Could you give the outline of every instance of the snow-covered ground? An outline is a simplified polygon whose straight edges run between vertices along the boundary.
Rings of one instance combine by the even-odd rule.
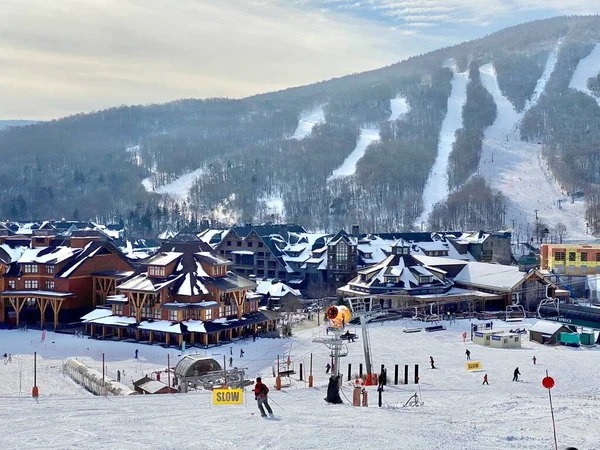
[[[300,140],[310,135],[314,126],[325,122],[325,118],[324,105],[319,105],[311,110],[306,111],[301,114],[296,130],[291,138],[294,139]]]
[[[350,407],[351,389],[346,379],[347,364],[352,362],[352,372],[357,372],[359,363],[364,362],[361,339],[348,345],[348,356],[343,359],[343,405],[329,405],[325,402],[327,375],[323,370],[329,359],[327,348],[312,339],[324,333],[323,326],[296,331],[293,338],[282,340],[239,341],[231,345],[236,365],[247,365],[251,378],[260,373],[271,388],[271,405],[277,417],[274,421],[259,418],[253,396],[247,392],[245,404],[238,406],[212,406],[210,392],[169,395],[102,398],[88,394],[59,373],[45,368],[60,365],[66,356],[80,356],[96,370],[100,365],[102,351],[106,354],[109,373],[125,369],[126,379],[166,367],[166,353],[176,362],[178,350],[127,343],[105,342],[48,334],[47,347],[31,345],[31,341],[39,341],[40,332],[0,331],[1,352],[13,350],[13,364],[0,365],[0,385],[4,385],[0,421],[8,427],[3,434],[3,449],[124,448],[198,448],[199,444],[215,449],[237,448],[270,449],[313,449],[329,447],[468,450],[493,449],[545,450],[553,447],[552,428],[547,391],[540,385],[547,369],[557,382],[552,394],[559,447],[576,446],[579,450],[600,448],[600,430],[594,426],[600,413],[600,391],[596,379],[600,353],[595,349],[544,346],[524,339],[522,349],[496,349],[462,342],[461,334],[471,326],[467,319],[453,323],[443,322],[447,330],[434,333],[402,333],[405,327],[423,327],[423,323],[409,321],[369,325],[374,367],[387,366],[389,383],[394,381],[394,364],[411,364],[409,377],[413,377],[413,364],[420,364],[420,385],[388,385],[383,392],[383,407],[378,409],[376,388],[369,387],[369,408]],[[36,401],[25,395],[18,397],[16,353],[30,359],[33,349],[43,355],[38,375],[41,397]],[[312,353],[315,387],[309,389],[297,373],[290,378],[291,386],[276,392],[271,366],[277,354],[290,357],[298,371],[302,361],[306,377]],[[482,363],[482,372],[466,372],[464,352],[470,348],[472,359]],[[424,402],[419,408],[401,407],[414,392],[419,392]],[[229,345],[207,350],[217,358],[229,357]],[[522,372],[522,382],[511,381],[515,366]],[[488,373],[490,386],[482,386],[483,373]],[[436,370],[429,369],[429,355],[435,359]],[[134,348],[140,349],[140,360],[132,359]],[[239,358],[239,347],[247,354],[243,360]],[[494,329],[509,325],[496,321]],[[26,390],[30,392],[32,380],[28,377]],[[537,365],[531,363],[535,354]]]
[[[154,188],[152,182],[152,177],[145,178],[142,183],[147,192],[152,192],[160,194],[168,194],[182,200],[186,200],[190,190],[198,178],[205,172],[204,168],[200,168],[180,176],[171,182]]]
[[[487,64],[480,67],[481,80],[484,87],[490,92],[497,106],[497,117],[494,123],[486,129],[482,149],[479,172],[490,184],[492,188],[500,190],[509,200],[506,215],[506,222],[510,224],[514,220],[516,226],[524,227],[535,221],[535,210],[538,210],[538,217],[553,227],[559,222],[565,224],[571,239],[590,239],[585,233],[585,203],[581,200],[571,201],[555,178],[542,156],[540,144],[524,142],[520,140],[519,126],[522,118],[537,101],[544,91],[547,82],[555,67],[560,41],[549,56],[542,76],[537,84],[533,95],[526,103],[524,110],[519,115],[511,103],[503,94],[499,88],[495,71],[492,64]]]
[[[449,157],[452,151],[456,131],[463,127],[462,112],[467,96],[468,72],[458,73],[453,66],[454,73],[451,92],[448,102],[447,112],[441,127],[437,155],[423,193],[423,204],[424,208],[423,212],[416,222],[417,226],[426,221],[435,204],[445,199],[449,192],[448,181],[448,167]]]
[[[354,150],[348,156],[344,161],[341,166],[334,170],[329,179],[332,179],[338,177],[352,176],[356,171],[356,166],[358,162],[364,155],[368,146],[372,143],[380,140],[379,128],[362,128]]]
[[[286,218],[285,211],[285,204],[283,199],[281,195],[277,193],[273,193],[269,195],[265,194],[257,200],[257,209],[261,211],[265,214],[269,216],[273,216],[277,221],[281,223],[285,222]],[[255,221],[260,221],[260,217],[255,217]]]
[[[398,96],[390,100],[390,104],[391,114],[387,121],[394,121],[406,114],[410,111],[410,107],[407,101],[407,99],[401,96]]]
[[[596,77],[600,72],[600,44],[597,44],[587,57],[580,60],[573,74],[573,76],[570,82],[569,87],[580,91],[594,98],[600,107],[600,98],[596,97],[590,90],[588,86],[588,82],[589,78]]]

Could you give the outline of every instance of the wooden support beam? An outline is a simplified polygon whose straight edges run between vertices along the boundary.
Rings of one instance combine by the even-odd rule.
[[[49,298],[50,303],[54,313],[54,329],[57,329],[58,325],[59,312],[65,299],[63,298]]]
[[[183,335],[181,334],[179,335],[178,336],[178,345],[181,346],[183,342]]]
[[[166,333],[165,344],[168,345],[170,344],[170,333]]]
[[[9,301],[15,311],[16,315],[16,324],[18,327],[20,320],[20,313],[25,303],[26,299],[24,298],[13,297],[9,297]]]
[[[117,328],[117,336],[120,340],[122,336],[122,328],[118,327],[120,328]]]
[[[42,298],[36,298],[37,303],[40,311],[40,325],[42,329],[44,327],[45,317],[45,313],[48,303],[48,299]]]
[[[154,339],[154,333],[155,332],[151,331],[149,333],[149,342],[152,343]]]
[[[106,335],[106,326],[103,325],[102,328],[102,337],[105,337]]]
[[[5,316],[5,307],[4,298],[0,298],[0,323],[2,323],[6,320],[4,318]]]

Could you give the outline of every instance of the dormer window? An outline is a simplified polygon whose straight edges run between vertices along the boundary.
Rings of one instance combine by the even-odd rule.
[[[160,277],[164,277],[165,275],[165,269],[164,267],[154,266],[149,266],[148,271],[148,275],[151,276]]]

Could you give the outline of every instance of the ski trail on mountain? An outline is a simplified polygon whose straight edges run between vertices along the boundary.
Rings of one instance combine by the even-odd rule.
[[[204,174],[205,170],[204,168],[200,168],[184,174],[169,183],[154,188],[152,181],[152,177],[148,177],[141,181],[147,192],[170,195],[180,200],[186,200],[190,190],[196,181]]]
[[[390,104],[391,114],[387,121],[395,121],[403,115],[408,113],[410,110],[410,106],[406,98],[400,96],[390,99]]]
[[[598,104],[600,107],[600,98],[594,95],[594,94],[589,88],[587,83],[589,78],[596,77],[600,72],[600,44],[597,44],[587,57],[580,60],[573,74],[569,87],[570,88],[580,91],[587,95],[591,96]]]
[[[454,142],[456,138],[455,132],[463,126],[462,111],[464,105],[467,97],[468,72],[459,73],[453,68],[454,73],[451,92],[448,101],[447,113],[442,124],[439,139],[437,156],[429,175],[423,194],[423,212],[416,222],[417,226],[426,221],[435,204],[445,199],[449,192],[448,183],[448,167],[449,157],[452,151]]]
[[[360,134],[354,149],[350,154],[338,168],[334,170],[332,174],[327,181],[329,181],[335,178],[355,175],[356,170],[356,166],[358,162],[364,155],[368,146],[372,143],[380,140],[379,128],[361,128]]]
[[[325,118],[324,105],[319,105],[312,110],[304,111],[301,115],[297,127],[291,139],[301,140],[305,138],[310,135],[315,125],[325,123]]]
[[[555,68],[561,41],[558,41],[556,46],[548,57],[544,71],[530,99],[526,102],[524,110],[519,114],[511,103],[502,93],[499,87],[495,70],[492,64],[487,64],[480,67],[481,82],[492,96],[497,107],[497,116],[493,124],[485,130],[479,169],[479,174],[486,179],[492,188],[501,191],[508,199],[505,220],[508,227],[515,221],[515,227],[523,227],[535,221],[535,209],[540,219],[554,227],[559,221],[566,225],[569,233],[569,238],[583,239],[588,238],[585,234],[585,203],[580,200],[572,204],[570,199],[559,184],[543,158],[540,144],[524,142],[520,140],[519,124],[521,120],[528,110],[535,105],[545,90],[549,78]]]

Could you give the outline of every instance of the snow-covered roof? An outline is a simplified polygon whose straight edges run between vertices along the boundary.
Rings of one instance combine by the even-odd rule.
[[[461,283],[473,285],[484,286],[505,290],[509,290],[524,279],[528,274],[519,270],[518,266],[511,266],[477,262],[468,262],[465,266],[454,278],[454,283]]]
[[[153,394],[159,392],[163,389],[165,388],[169,388],[170,387],[161,382],[154,380],[150,380],[142,384],[138,385],[138,388],[142,390],[151,394]]]
[[[82,249],[63,246],[59,246],[57,247],[45,247],[29,248],[24,251],[18,262],[20,264],[26,263],[49,264],[58,264],[74,256],[82,251]]]
[[[60,275],[61,278],[67,278],[79,267],[90,258],[94,257],[94,256],[103,248],[99,246],[84,257],[80,254],[81,259],[74,264]],[[85,253],[94,242],[89,242],[84,248],[82,253]]]
[[[165,266],[171,263],[181,256],[183,255],[183,253],[177,252],[160,252],[155,255],[144,261],[144,264],[149,265]]]
[[[112,313],[111,309],[101,308],[97,308],[92,311],[81,317],[82,322],[87,322],[92,320],[101,318],[106,317],[112,315]]]
[[[255,253],[255,252],[247,250],[235,250],[231,252],[232,254],[247,255],[254,255]]]
[[[539,320],[533,325],[529,329],[529,331],[539,332],[539,333],[551,335],[557,332],[560,328],[564,326],[564,324],[554,322]]]
[[[270,280],[264,280],[262,281],[257,281],[257,286],[254,292],[264,295],[269,295],[275,298],[279,298],[283,297],[289,293],[297,297],[301,297],[300,291],[296,290],[281,282],[274,283]]]
[[[181,334],[181,328],[179,323],[172,324],[172,322],[164,320],[155,320],[151,322],[149,321],[144,321],[140,322],[138,328],[145,330],[162,332],[169,333]]]
[[[208,294],[209,292],[205,285],[202,282],[200,278],[192,279],[192,274],[188,272],[185,276],[184,280],[177,291],[177,295],[188,296],[196,296],[202,294]]]
[[[190,320],[186,321],[181,322],[187,327],[189,332],[193,332],[206,333],[206,330],[202,321],[194,320]]]
[[[148,278],[147,273],[143,273],[132,278],[119,285],[116,289],[121,290],[126,290],[139,291],[156,292],[171,284],[183,276],[183,274],[158,281],[151,278]]]
[[[3,250],[8,254],[11,259],[11,262],[15,262],[19,260],[27,249],[27,247],[23,246],[18,246],[12,247],[9,245],[5,243],[3,243],[0,247]]]
[[[131,325],[136,323],[136,317],[115,316],[110,316],[102,317],[95,319],[88,320],[87,322],[101,325],[114,326],[126,326]]]

